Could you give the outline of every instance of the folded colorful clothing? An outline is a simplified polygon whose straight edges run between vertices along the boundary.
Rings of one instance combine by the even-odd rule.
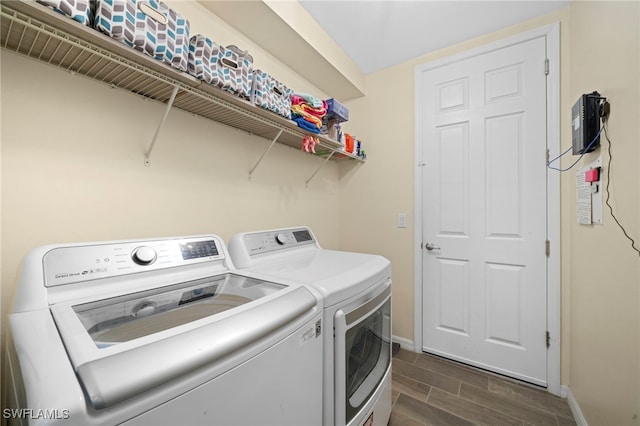
[[[294,114],[293,116],[292,114],[292,120],[296,122],[299,127],[310,132],[318,134],[320,133],[320,129],[318,127],[311,123],[306,120],[302,117]]]
[[[305,120],[309,126],[313,126],[321,130],[322,126],[322,123],[318,124],[318,122],[315,122],[311,121],[305,117],[292,111],[291,114],[292,119],[295,118],[301,118]]]
[[[305,109],[305,111],[316,116],[320,118],[324,117],[328,111],[328,106],[327,102],[323,100],[318,104],[320,106],[315,106],[308,103],[305,99],[295,95],[291,95],[291,104],[300,106],[300,107]]]
[[[327,113],[327,105],[325,101],[323,99],[323,105],[320,107],[313,107],[307,104],[300,104],[299,107],[301,107],[306,112],[319,118],[320,118],[324,117]]]
[[[301,116],[318,127],[322,127],[322,122],[321,118],[318,117],[309,113],[305,110],[302,105],[292,105],[291,108],[291,112],[296,115]]]
[[[291,101],[292,105],[296,105],[303,104],[307,103],[305,99],[301,97],[294,94],[292,94],[291,97]]]
[[[305,102],[313,107],[317,108],[321,108],[323,105],[323,101],[309,94],[296,92],[292,96],[292,103],[301,103],[298,101],[299,102],[294,102],[294,99],[298,98],[302,98]]]

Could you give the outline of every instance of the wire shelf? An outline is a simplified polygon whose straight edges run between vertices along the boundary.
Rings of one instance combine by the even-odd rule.
[[[212,86],[128,47],[91,28],[87,27],[35,2],[19,0],[0,2],[0,46],[5,49],[120,89],[167,104],[176,86],[178,91],[172,106],[182,110],[267,139],[273,139],[278,135],[276,142],[297,148],[301,147],[301,139],[308,134],[291,121],[258,107],[243,99]],[[320,145],[324,148],[341,155],[333,155],[332,159],[347,158],[363,162],[361,158],[342,152],[340,143],[319,135]]]

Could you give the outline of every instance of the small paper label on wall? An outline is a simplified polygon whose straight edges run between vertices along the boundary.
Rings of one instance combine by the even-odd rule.
[[[576,174],[577,196],[577,218],[579,224],[592,224],[592,207],[591,188],[590,183],[586,182],[584,171],[578,171]]]
[[[598,177],[598,181],[588,182],[586,178],[588,171],[602,167],[602,162],[601,157],[595,161],[587,165],[576,172],[577,215],[578,224],[603,224],[603,203],[602,192],[600,189],[601,182]]]

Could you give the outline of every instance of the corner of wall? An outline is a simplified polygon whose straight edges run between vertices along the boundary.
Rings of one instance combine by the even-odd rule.
[[[570,387],[564,386],[562,388],[562,397],[566,398],[570,409],[572,414],[575,421],[578,426],[589,426],[586,420],[578,402],[572,393]]]

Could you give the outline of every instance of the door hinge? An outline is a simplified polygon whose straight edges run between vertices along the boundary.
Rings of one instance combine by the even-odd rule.
[[[546,331],[546,347],[549,348],[550,346],[550,335],[549,331]]]
[[[545,242],[545,251],[546,257],[549,257],[550,255],[550,242],[551,241],[547,240]]]
[[[548,148],[546,151],[546,163],[548,166],[550,158],[550,152]]]
[[[548,57],[547,59],[546,57],[544,67],[545,71],[545,75],[549,75],[549,65],[550,65]]]

